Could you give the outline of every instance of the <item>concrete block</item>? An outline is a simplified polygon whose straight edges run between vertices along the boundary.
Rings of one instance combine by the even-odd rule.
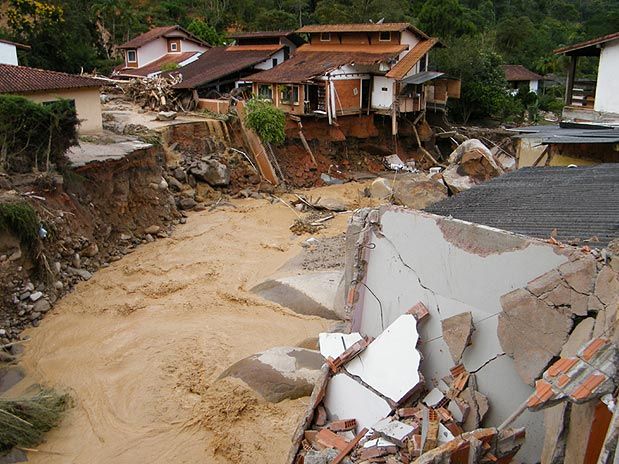
[[[399,446],[403,446],[405,441],[415,432],[415,428],[412,426],[389,417],[381,420],[372,426],[372,429],[386,439],[399,445]]]

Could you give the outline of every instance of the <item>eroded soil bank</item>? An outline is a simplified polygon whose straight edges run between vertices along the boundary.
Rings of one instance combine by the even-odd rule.
[[[303,412],[307,398],[273,404],[267,403],[237,380],[215,381],[220,373],[237,360],[274,346],[296,345],[328,328],[333,321],[299,315],[251,294],[248,290],[300,251],[300,243],[308,236],[294,236],[289,229],[296,213],[281,203],[272,204],[266,200],[237,200],[233,206],[191,214],[186,225],[178,227],[171,237],[150,243],[96,273],[91,280],[78,284],[74,292],[60,300],[39,326],[24,332],[30,337],[21,364],[28,376],[10,392],[15,394],[36,382],[70,392],[75,403],[59,427],[47,435],[47,441],[28,456],[32,463],[134,463],[139,462],[162,463],[228,462],[275,463],[284,461],[296,423]],[[339,214],[318,237],[344,232],[348,214]],[[349,185],[333,187],[343,199],[354,204],[360,186]]]

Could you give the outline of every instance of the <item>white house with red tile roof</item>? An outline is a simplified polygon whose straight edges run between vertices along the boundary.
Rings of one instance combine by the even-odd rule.
[[[154,28],[140,35],[117,47],[124,52],[124,64],[117,67],[112,74],[116,77],[151,77],[157,75],[169,65],[175,65],[180,68],[194,61],[204,52],[208,50],[211,46],[195,36],[185,29],[177,25]]]
[[[72,101],[75,107],[78,118],[81,122],[79,129],[79,133],[96,133],[102,131],[102,120],[100,98],[100,87],[104,84],[101,80],[93,78],[53,71],[9,64],[0,64],[0,94],[16,94],[38,103],[44,103],[62,99]]]

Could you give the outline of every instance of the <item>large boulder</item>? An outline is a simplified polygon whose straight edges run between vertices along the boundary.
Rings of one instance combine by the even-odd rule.
[[[447,196],[447,189],[444,184],[425,175],[420,173],[409,173],[399,175],[393,184],[394,198],[397,203],[412,209],[423,209],[446,198]]]
[[[320,352],[296,347],[277,347],[252,355],[232,365],[221,374],[219,378],[234,377],[241,380],[266,400],[273,403],[279,402],[285,399],[295,399],[311,395],[314,385],[319,378],[324,360]]]
[[[451,154],[449,158],[450,165],[443,173],[443,178],[448,187],[452,190],[452,193],[458,193],[480,183],[500,175],[504,172],[493,156],[491,152],[483,143],[476,139],[471,139],[464,142],[455,149]]]
[[[205,182],[214,187],[217,186],[227,186],[230,182],[230,174],[226,165],[214,159],[203,159],[192,166],[189,172],[197,179]]]

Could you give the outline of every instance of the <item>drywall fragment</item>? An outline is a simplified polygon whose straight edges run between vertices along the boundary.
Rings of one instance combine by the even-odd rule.
[[[433,408],[437,408],[442,406],[446,400],[445,396],[442,391],[437,388],[433,388],[423,399],[423,403],[427,406]]]
[[[452,415],[455,421],[460,424],[464,422],[469,411],[469,407],[467,403],[463,402],[460,398],[454,398],[449,404],[447,409]]]
[[[350,334],[338,333],[319,333],[319,345],[321,354],[326,358],[330,357],[334,359],[341,355],[345,351],[356,342],[361,340],[362,338],[360,334],[355,332]]]
[[[404,442],[416,431],[414,426],[396,420],[391,417],[387,417],[382,419],[371,428],[377,433],[386,439],[396,444],[401,447],[404,446]]]
[[[466,312],[441,320],[443,338],[449,349],[451,356],[455,363],[459,363],[466,348],[471,342],[471,338],[474,328],[471,312]]]
[[[417,330],[417,322],[414,316],[410,314],[404,314],[398,318],[386,329],[358,356],[347,364],[345,368],[350,374],[357,376],[364,382],[386,397],[397,403],[422,384],[422,378],[418,370],[421,358],[416,348],[419,337]]]
[[[506,353],[514,359],[516,370],[525,383],[533,385],[536,378],[538,378],[554,356],[558,355],[567,339],[573,324],[571,316],[549,306],[524,289],[517,289],[501,297],[502,312],[499,316],[497,332],[501,346]]]
[[[439,444],[447,443],[448,442],[454,439],[454,436],[450,430],[441,423],[440,422],[439,427],[438,440]]]
[[[332,377],[328,384],[325,397],[323,404],[328,414],[330,420],[356,418],[359,428],[370,427],[384,417],[388,416],[391,411],[389,404],[385,400],[344,373],[338,373]]]
[[[469,387],[461,393],[460,398],[466,402],[469,407],[469,411],[463,424],[464,431],[471,431],[479,428],[482,421],[489,408],[487,397],[479,392]]]

